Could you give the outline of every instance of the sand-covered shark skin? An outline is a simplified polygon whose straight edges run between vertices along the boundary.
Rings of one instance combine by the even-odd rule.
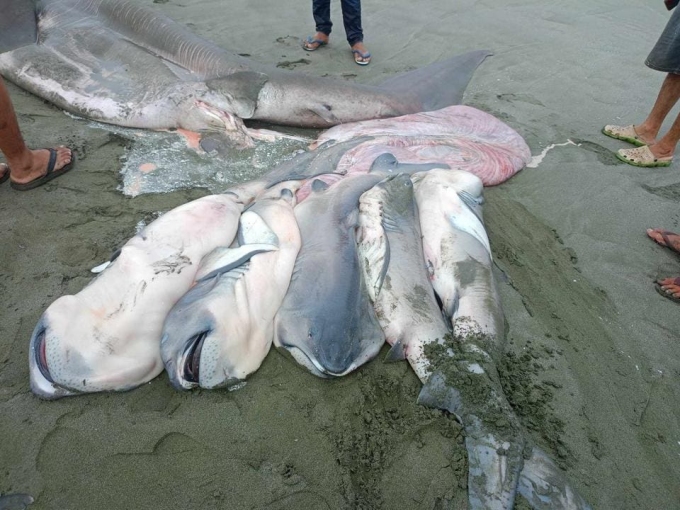
[[[450,333],[436,300],[422,255],[421,231],[413,187],[408,174],[398,174],[389,177],[364,193],[360,200],[359,226],[357,230],[357,240],[361,264],[371,299],[388,343],[393,346],[388,359],[407,359],[419,377],[423,378],[427,369],[424,365],[423,347],[432,342],[441,341]]]
[[[543,452],[536,448],[532,449],[528,462],[524,458],[529,448],[519,420],[504,395],[494,361],[502,351],[504,336],[504,319],[492,269],[492,258],[482,219],[483,187],[480,178],[466,172],[447,170],[433,170],[413,175],[423,237],[423,253],[433,286],[455,333],[442,344],[425,351],[424,362],[415,368],[424,385],[418,401],[425,405],[446,410],[456,415],[464,426],[469,465],[468,484],[469,508],[473,510],[504,510],[513,508],[515,496],[518,490],[537,508],[580,510],[590,508],[569,486],[561,472]]]
[[[288,289],[296,257],[301,246],[301,238],[293,210],[295,203],[295,192],[300,182],[280,184],[259,195],[254,204],[241,215],[238,237],[240,246],[233,248],[220,247],[204,258],[196,276],[197,282],[172,309],[165,321],[161,347],[162,357],[171,382],[178,389],[188,389],[198,386],[209,389],[237,384],[258,369],[270,349],[273,338],[273,320]]]
[[[231,53],[193,34],[180,24],[131,0],[39,0],[36,6],[37,22],[18,15],[16,21],[29,33],[37,33],[37,43],[18,47],[7,34],[0,33],[0,73],[20,86],[74,114],[116,125],[151,129],[182,128],[193,130],[227,130],[244,144],[250,139],[241,119],[256,119],[284,125],[323,128],[343,123],[433,110],[459,103],[473,72],[490,52],[481,50],[444,60],[390,79],[378,86],[362,85],[268,67]],[[28,0],[6,0],[11,6]]]
[[[302,237],[302,246],[297,258],[289,290],[276,317],[274,346],[290,354],[297,361],[318,376],[342,376],[354,370],[377,355],[384,342],[384,336],[373,309],[360,270],[355,237],[360,195],[383,178],[379,175],[347,176],[329,189],[323,182],[317,181],[318,187],[313,187],[312,194],[294,209]]]
[[[108,267],[94,280],[76,295],[61,297],[51,304],[40,318],[31,338],[29,356],[31,388],[38,396],[49,399],[86,392],[131,389],[157,376],[164,369],[159,350],[163,321],[174,304],[189,288],[193,282],[200,260],[218,246],[229,245],[236,235],[239,217],[244,206],[251,198],[232,193],[204,197],[175,208],[151,223],[124,245]]]

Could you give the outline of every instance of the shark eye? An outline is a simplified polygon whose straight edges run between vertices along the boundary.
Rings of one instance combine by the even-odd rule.
[[[200,358],[203,344],[208,334],[208,330],[194,336],[190,341],[189,346],[186,352],[183,373],[184,378],[187,382],[199,384],[199,378]]]

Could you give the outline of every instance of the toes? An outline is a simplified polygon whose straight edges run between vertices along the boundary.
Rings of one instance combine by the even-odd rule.
[[[656,229],[648,228],[646,231],[648,236],[658,243],[661,244],[665,244],[662,237],[660,229]]]
[[[676,287],[680,290],[680,277],[676,277],[672,278],[673,277],[669,278],[661,279],[657,280],[657,284],[658,284],[663,287]]]

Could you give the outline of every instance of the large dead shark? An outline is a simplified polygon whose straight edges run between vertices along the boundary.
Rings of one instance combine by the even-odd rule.
[[[18,85],[76,115],[121,126],[153,129],[182,128],[194,131],[226,129],[245,146],[252,140],[241,119],[256,119],[283,125],[322,128],[344,123],[432,110],[459,103],[473,72],[490,52],[481,50],[450,58],[392,78],[378,86],[362,85],[267,67],[227,51],[193,34],[184,27],[163,15],[129,0],[39,0],[33,9],[33,0],[5,0],[3,7],[8,16],[3,23],[12,29],[0,33],[0,73]]]

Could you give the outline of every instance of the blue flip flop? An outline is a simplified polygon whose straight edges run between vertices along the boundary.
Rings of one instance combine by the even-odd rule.
[[[314,39],[310,36],[308,36],[306,40],[302,43],[303,48],[307,51],[315,51],[321,47],[327,45],[329,41],[325,41],[318,39]],[[312,48],[307,45],[313,45],[311,44],[316,44],[317,46]]]
[[[75,152],[70,148],[71,158],[70,162],[59,169],[55,170],[57,155],[57,150],[53,148],[46,148],[50,153],[46,174],[40,177],[26,183],[22,183],[10,182],[10,186],[15,190],[20,191],[27,191],[38,187],[70,171],[75,163],[76,159]]]
[[[369,65],[371,56],[370,52],[364,53],[358,50],[352,50],[352,52],[355,56],[355,62],[359,65]],[[367,60],[361,60],[359,59],[369,59]]]

